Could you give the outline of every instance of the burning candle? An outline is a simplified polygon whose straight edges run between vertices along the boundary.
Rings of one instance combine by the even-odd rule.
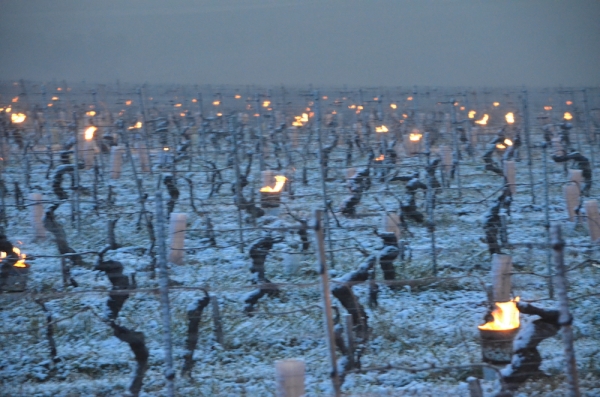
[[[268,170],[262,172],[263,180],[263,186],[260,190],[261,203],[261,207],[267,209],[274,209],[279,208],[281,198],[280,194],[287,180],[286,176],[280,175],[274,175],[273,171]],[[272,187],[270,186],[275,178],[275,185]]]
[[[410,134],[405,136],[404,143],[405,150],[408,155],[414,155],[419,154],[422,150],[422,135],[419,130],[415,128],[411,132]]]
[[[94,126],[89,126],[84,133],[84,143],[83,148],[84,152],[83,154],[85,166],[86,169],[90,169],[94,164],[95,148],[94,135],[97,128]]]

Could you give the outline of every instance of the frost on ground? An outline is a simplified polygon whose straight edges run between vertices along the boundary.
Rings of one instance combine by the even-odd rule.
[[[256,227],[244,222],[245,247],[265,234],[259,227],[276,228],[272,235],[284,237],[284,242],[275,244],[267,258],[265,276],[281,290],[278,296],[261,298],[252,317],[243,313],[244,297],[256,287],[251,284],[250,257],[239,250],[238,219],[229,184],[235,180],[232,169],[222,171],[226,183],[214,197],[207,199],[210,186],[202,167],[185,164],[180,166],[195,184],[196,208],[211,215],[218,247],[209,247],[205,232],[205,219],[191,211],[188,187],[178,173],[180,195],[174,211],[188,213],[185,264],[170,266],[171,288],[170,295],[177,395],[187,396],[268,396],[276,393],[274,361],[289,358],[306,360],[306,396],[325,396],[331,391],[318,276],[315,269],[314,236],[295,273],[285,259],[302,245],[298,234],[285,228],[300,225],[281,208],[279,217],[259,217]],[[116,338],[101,318],[106,317],[109,282],[105,274],[93,271],[94,255],[83,256],[87,266],[70,270],[78,286],[63,287],[60,259],[41,256],[58,254],[52,239],[34,243],[27,211],[9,207],[7,233],[12,243],[22,242],[21,248],[32,260],[27,293],[1,294],[0,373],[1,396],[125,396],[136,365],[130,347]],[[439,281],[428,285],[408,284],[393,290],[381,283],[377,307],[368,307],[369,283],[352,288],[367,312],[371,335],[360,360],[363,368],[387,365],[421,368],[425,366],[448,367],[481,362],[478,328],[487,310],[487,296],[481,285],[489,282],[490,259],[483,241],[482,218],[490,203],[483,200],[503,185],[500,177],[484,173],[481,161],[466,159],[462,169],[463,204],[457,204],[456,183],[440,194],[435,212]],[[164,396],[162,332],[159,301],[147,251],[149,243],[145,229],[136,230],[138,203],[136,187],[127,162],[120,179],[99,184],[100,214],[96,215],[90,193],[94,176],[92,170],[80,171],[81,184],[88,189],[82,197],[82,227],[79,235],[70,220],[72,206],[68,200],[55,213],[65,227],[70,245],[79,252],[99,251],[107,244],[106,217],[120,215],[115,235],[122,248],[108,252],[105,258],[122,262],[128,275],[135,273],[138,291],[132,293],[119,314],[118,324],[144,333],[150,357],[141,396]],[[536,149],[537,205],[532,206],[528,187],[519,185],[508,227],[515,272],[512,292],[523,300],[533,300],[543,307],[556,307],[556,301],[548,299],[546,279],[529,273],[546,275],[546,250],[537,244],[545,242],[544,216],[540,205],[543,174]],[[334,263],[328,263],[332,279],[355,269],[365,259],[360,250],[375,254],[382,244],[372,230],[382,224],[382,205],[395,212],[404,193],[404,183],[390,185],[388,192],[375,178],[372,188],[363,194],[356,219],[337,215],[343,227],[331,229]],[[347,375],[342,390],[348,396],[468,396],[468,376],[483,377],[479,369],[460,368],[411,373],[399,370],[375,371]],[[575,348],[582,389],[587,396],[600,395],[600,322],[597,291],[600,268],[588,265],[569,271],[571,310],[574,316]],[[564,225],[567,268],[598,257],[597,249],[589,248],[586,228],[565,222],[561,166],[551,164],[551,219]],[[518,391],[519,396],[564,396],[566,388],[561,334],[540,344],[543,375],[531,379]],[[202,316],[194,366],[190,378],[179,378],[185,352],[188,307],[203,297],[202,287],[219,300],[224,332],[224,345],[216,344],[209,305]],[[426,227],[409,222],[409,232],[401,236],[406,246],[406,258],[395,262],[398,280],[413,280],[431,275],[431,244]],[[282,200],[294,215],[312,218],[312,210],[322,206],[318,163],[312,159],[308,186],[300,184],[300,168],[296,173],[294,199],[284,192]],[[42,163],[32,162],[30,189],[23,185],[23,170],[15,155],[4,176],[7,187],[18,181],[25,193],[42,192],[47,200],[55,200]],[[336,209],[347,196],[343,147],[332,151],[327,189]],[[34,299],[42,299],[53,317],[59,362],[50,360],[44,313]],[[148,208],[152,213],[157,174],[143,177],[144,192],[149,193]],[[401,174],[411,174],[423,164],[415,157],[404,157],[398,168]],[[496,381],[482,382],[486,397],[499,389]],[[245,193],[261,183],[258,172],[252,173]],[[526,181],[526,164],[522,162],[517,165],[518,180]],[[117,201],[113,207],[105,205],[109,184]],[[417,208],[425,213],[423,192],[417,193]],[[219,164],[225,166],[225,156],[218,157]],[[379,268],[375,279],[384,279]],[[344,313],[337,299],[332,302]]]

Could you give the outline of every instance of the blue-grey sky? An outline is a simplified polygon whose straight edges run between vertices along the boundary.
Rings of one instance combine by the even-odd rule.
[[[0,79],[22,78],[36,80],[65,79],[73,81],[108,82],[117,79],[128,82],[223,84],[306,84],[366,86],[381,85],[512,86],[525,84],[529,86],[600,86],[600,1],[592,0],[279,0],[0,0]]]

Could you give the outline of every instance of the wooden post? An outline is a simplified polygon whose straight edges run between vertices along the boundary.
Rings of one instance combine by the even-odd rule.
[[[504,161],[504,175],[506,179],[506,181],[509,186],[510,191],[513,196],[516,192],[516,166],[514,161],[510,160],[506,161]]]
[[[326,260],[325,245],[324,239],[323,210],[315,210],[315,229],[318,264],[318,270],[321,280],[321,290],[323,302],[323,309],[326,337],[330,362],[330,374],[333,385],[333,389],[336,397],[341,397],[341,385],[338,372],[336,354],[336,350],[332,312],[329,282]]]
[[[460,173],[460,151],[458,135],[457,127],[456,108],[454,104],[455,102],[454,97],[451,100],[451,118],[453,134],[453,162],[454,172],[457,184],[458,194],[459,201],[462,199],[462,191]]]
[[[161,307],[161,312],[163,332],[164,352],[165,380],[167,387],[167,396],[171,397],[174,396],[174,381],[175,373],[173,369],[172,347],[171,328],[169,293],[169,279],[166,252],[166,240],[164,223],[165,223],[164,209],[162,196],[162,192],[158,190],[155,196],[156,237],[157,239],[157,254],[159,273],[159,287]]]
[[[512,259],[511,255],[497,254],[492,255],[492,264],[491,271],[493,286],[493,298],[494,302],[506,302],[511,301],[511,283]]]
[[[323,142],[321,130],[321,120],[320,99],[319,92],[315,90],[314,97],[314,102],[316,134],[318,139],[319,159],[321,178],[321,185],[323,198],[324,220],[324,226],[326,229],[326,235],[330,253],[329,257],[330,259],[332,269],[335,264],[333,250],[333,244],[331,236],[331,231],[329,227],[329,211],[327,210],[328,206],[328,198],[326,186],[326,175],[325,162],[323,156]]]
[[[304,383],[305,379],[305,363],[303,360],[291,359],[277,361],[275,362],[277,388],[276,395],[278,397],[300,397],[305,395],[305,387]]]
[[[231,116],[228,121],[230,133],[233,145],[233,150],[234,170],[236,179],[235,183],[236,195],[237,219],[238,223],[239,249],[242,254],[244,251],[244,241],[242,217],[242,191],[240,169],[239,163],[238,138],[236,131],[236,127],[234,124],[233,116]]]
[[[589,232],[592,243],[596,243],[600,238],[600,215],[597,200],[586,200],[584,203],[584,207],[586,212]]]
[[[483,397],[483,392],[480,384],[479,379],[478,379],[474,377],[468,377],[467,380],[469,387],[469,396],[472,397]]]
[[[566,364],[565,369],[568,385],[569,397],[580,397],[578,377],[573,343],[574,343],[572,324],[573,318],[569,311],[568,302],[566,272],[564,261],[564,249],[565,243],[562,239],[560,225],[553,225],[551,229],[553,254],[556,271],[556,290],[559,303],[559,317],[558,322],[562,329],[562,336]]]
[[[81,233],[81,227],[80,204],[80,185],[79,162],[78,133],[78,121],[76,112],[73,112],[73,119],[75,127],[74,136],[75,140],[74,147],[74,163],[75,163],[73,175],[74,179],[74,192],[73,196],[74,206],[74,217],[76,222],[76,226],[78,233]]]
[[[535,204],[536,199],[535,192],[534,180],[532,168],[532,161],[531,142],[529,126],[529,113],[528,94],[527,90],[523,90],[522,102],[523,122],[523,130],[525,139],[525,143],[527,151],[527,162],[529,174],[531,192],[532,200],[532,204]]]
[[[34,238],[35,241],[39,241],[45,239],[46,235],[46,229],[44,228],[42,220],[44,215],[44,211],[42,203],[42,194],[38,193],[30,193],[30,202],[34,203],[31,207],[31,220]]]
[[[346,179],[349,179],[353,177],[356,173],[356,168],[352,167],[346,169]]]
[[[184,255],[184,246],[186,226],[187,214],[183,213],[171,213],[170,218],[170,231],[169,231],[171,242],[169,257],[169,262],[179,265],[183,265]]]
[[[216,342],[222,345],[224,340],[223,335],[222,320],[220,315],[220,311],[217,296],[211,297],[212,319],[213,323]]]
[[[110,178],[113,179],[119,179],[121,174],[122,162],[122,147],[116,146],[111,147],[110,160],[111,167]]]
[[[347,349],[348,353],[347,354],[347,358],[349,362],[348,368],[354,368],[355,365],[354,360],[355,345],[354,332],[354,326],[352,316],[353,315],[349,313],[344,314],[345,326],[345,330]]]
[[[544,226],[546,230],[546,239],[548,246],[546,250],[547,281],[548,290],[550,299],[553,299],[554,295],[554,286],[552,272],[551,247],[550,226],[549,203],[550,203],[549,196],[548,171],[547,166],[548,161],[547,156],[548,145],[544,142],[542,147],[543,151],[543,163],[544,185],[544,211],[545,221]]]
[[[564,193],[569,220],[571,222],[575,221],[575,215],[576,217],[575,209],[579,206],[580,200],[580,188],[576,182],[569,182],[564,188]]]

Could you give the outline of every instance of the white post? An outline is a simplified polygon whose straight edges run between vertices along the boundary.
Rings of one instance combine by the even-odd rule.
[[[305,379],[305,361],[294,359],[279,360],[275,362],[277,390],[276,395],[278,397],[302,397],[305,393],[305,387],[304,383]]]
[[[263,170],[265,171],[261,171],[262,181],[262,186],[260,187],[266,187],[268,186],[273,187],[275,184],[275,172],[271,170]]]
[[[512,196],[516,193],[516,166],[514,161],[504,161],[504,175],[506,179]]]
[[[597,200],[585,200],[584,205],[587,217],[588,225],[589,232],[592,243],[596,243],[600,238],[600,215]]]
[[[512,262],[512,258],[510,255],[498,254],[494,254],[492,258],[492,266],[491,271],[493,286],[493,298],[494,302],[506,302],[511,301],[511,280]]]
[[[569,221],[575,221],[575,209],[579,206],[580,198],[580,189],[576,182],[569,182],[564,188],[564,193],[566,204],[566,208],[568,212]]]
[[[399,226],[400,224],[400,220],[398,215],[394,213],[389,213],[387,212],[383,214],[382,225],[383,230],[387,232],[391,232],[395,233],[397,239],[400,240],[401,234],[401,230]]]
[[[136,150],[138,157],[140,165],[140,168],[141,172],[150,172],[150,166],[149,153],[146,145],[145,142],[138,142],[136,146],[137,146]]]
[[[116,146],[111,147],[110,162],[111,166],[110,179],[119,179],[121,174],[122,160],[122,147]]]
[[[171,238],[171,244],[169,256],[169,262],[179,265],[183,265],[184,253],[184,246],[187,215],[184,213],[171,213],[170,218],[170,229],[169,233]]]
[[[30,202],[34,203],[31,207],[31,220],[34,237],[34,241],[39,241],[45,239],[46,235],[46,229],[44,228],[42,220],[44,215],[44,211],[42,203],[42,194],[38,193],[30,193]]]

